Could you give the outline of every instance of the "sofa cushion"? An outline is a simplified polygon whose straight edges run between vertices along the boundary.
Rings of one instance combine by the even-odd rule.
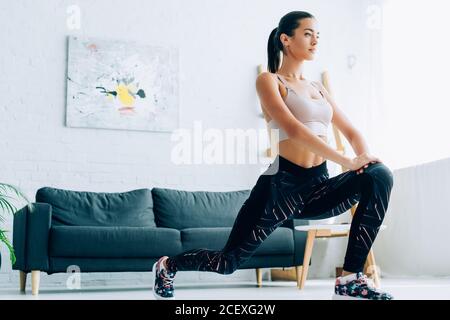
[[[52,225],[94,226],[113,226],[146,227],[155,227],[153,208],[153,201],[150,189],[140,189],[127,192],[117,193],[105,193],[95,192],[73,191],[47,187],[43,187],[38,190],[36,194],[36,202],[44,202],[52,205]]]
[[[213,250],[220,250],[225,246],[232,228],[226,227],[220,227],[218,228],[190,228],[181,230],[181,239],[183,247],[183,251],[199,248],[205,248]],[[283,227],[279,227],[272,233],[268,237],[256,250],[255,255],[273,255],[294,254],[294,246],[292,229]]]
[[[150,227],[106,227],[84,226],[53,226],[50,230],[50,234],[49,255],[55,257],[111,258],[128,258],[159,257],[165,255],[174,255],[181,252],[180,231],[173,229]]]
[[[153,263],[161,257],[131,258],[91,258],[69,257],[49,257],[49,263],[50,269],[47,274],[62,272],[67,273],[70,267],[72,269],[74,265],[78,267],[81,272],[147,272],[151,271]],[[145,285],[149,285],[147,281]]]
[[[188,191],[160,188],[153,188],[152,192],[154,207],[156,226],[179,229],[207,227],[231,227],[240,209],[250,194],[250,190],[245,190],[226,192]]]

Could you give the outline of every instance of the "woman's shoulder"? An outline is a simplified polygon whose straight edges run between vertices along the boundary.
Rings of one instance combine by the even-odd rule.
[[[277,80],[277,74],[266,71],[262,72],[258,75],[256,83],[257,83],[257,88],[258,90],[258,86],[261,90],[265,90],[268,86],[273,86],[271,85],[275,84],[278,86],[278,90],[281,95],[283,99],[287,96],[287,90],[283,84],[278,78]]]
[[[284,84],[276,73],[268,72],[269,71],[264,71],[259,74],[257,78],[257,82],[264,83],[278,84],[279,87],[284,87]]]
[[[276,79],[276,74],[268,71],[264,71],[259,74],[257,78],[258,79],[266,81],[271,80],[271,79],[274,80]]]

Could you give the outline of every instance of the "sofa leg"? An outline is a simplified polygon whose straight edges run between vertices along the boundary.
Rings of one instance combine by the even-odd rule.
[[[260,268],[256,268],[256,274],[257,282],[257,286],[260,287],[262,286],[262,270]]]
[[[27,273],[26,273],[23,271],[19,271],[20,288],[20,292],[25,292],[26,284]]]
[[[32,276],[32,295],[38,295],[39,291],[40,275],[40,271],[38,270],[33,270],[32,273],[31,278]]]

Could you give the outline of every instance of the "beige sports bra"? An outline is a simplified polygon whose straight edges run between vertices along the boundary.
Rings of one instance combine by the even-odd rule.
[[[277,74],[278,79],[284,84],[287,90],[287,94],[284,99],[287,106],[295,117],[311,130],[316,135],[327,136],[328,131],[328,127],[331,121],[333,114],[333,109],[324,96],[321,90],[313,82],[309,82],[316,87],[322,95],[322,99],[315,99],[306,97],[302,95],[298,95],[295,91],[288,86],[286,82],[281,76]],[[279,129],[279,141],[285,140],[289,138],[285,131],[276,123],[274,119],[271,119],[268,123],[268,129]]]

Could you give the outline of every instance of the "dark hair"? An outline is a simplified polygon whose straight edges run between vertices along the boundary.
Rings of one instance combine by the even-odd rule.
[[[294,35],[295,30],[300,24],[300,20],[307,18],[314,18],[313,14],[303,11],[292,11],[282,17],[277,28],[273,29],[269,36],[267,49],[268,53],[268,71],[272,73],[276,73],[278,71],[280,62],[280,51],[285,52],[283,45],[280,39],[280,35],[284,33],[291,37]]]

